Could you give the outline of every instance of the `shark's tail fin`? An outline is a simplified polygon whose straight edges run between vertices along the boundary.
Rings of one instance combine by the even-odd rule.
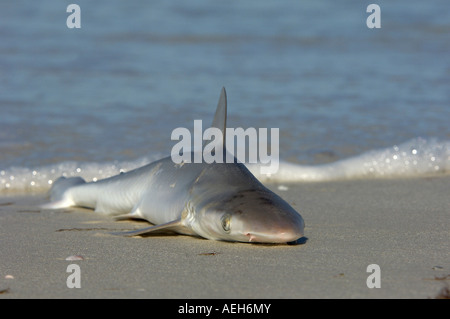
[[[86,183],[84,179],[80,177],[71,177],[69,178],[61,177],[55,181],[49,193],[49,195],[51,202],[47,204],[40,206],[45,209],[56,209],[68,207],[74,205],[74,203],[70,196],[67,192],[70,188],[74,186],[79,185]]]

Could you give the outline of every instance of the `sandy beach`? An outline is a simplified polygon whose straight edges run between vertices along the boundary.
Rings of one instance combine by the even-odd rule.
[[[436,298],[445,286],[450,284],[450,176],[393,180],[357,180],[336,182],[269,186],[300,211],[306,223],[305,237],[301,245],[261,245],[212,241],[186,236],[164,234],[132,238],[116,237],[109,232],[145,227],[145,222],[115,221],[109,217],[98,215],[91,211],[75,208],[58,211],[40,210],[36,205],[45,201],[44,195],[0,197],[0,298],[430,298]],[[366,271],[370,264],[379,264],[381,287],[369,289],[366,282],[371,273]],[[79,266],[81,288],[67,288],[67,279],[72,273],[66,270],[71,263]],[[65,260],[71,256],[82,256],[75,260]]]

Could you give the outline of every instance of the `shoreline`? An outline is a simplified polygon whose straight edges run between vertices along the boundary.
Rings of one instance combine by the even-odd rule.
[[[116,221],[111,217],[99,215],[89,210],[73,208],[56,211],[42,210],[36,206],[45,202],[44,194],[0,196],[0,298],[246,298],[436,298],[442,288],[450,285],[450,202],[448,195],[450,176],[403,179],[351,180],[345,181],[267,185],[300,212],[305,221],[305,240],[300,245],[268,245],[221,242],[180,235],[159,234],[145,237],[127,238],[111,235],[111,232],[143,227],[145,223],[134,221]],[[80,267],[81,288],[68,288],[66,283],[69,275],[66,267],[74,263]],[[366,270],[370,264],[379,265],[381,287],[370,289],[366,283],[371,273]]]

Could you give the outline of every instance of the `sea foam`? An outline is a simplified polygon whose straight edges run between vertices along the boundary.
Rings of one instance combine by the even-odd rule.
[[[431,175],[439,175],[448,174],[450,170],[450,141],[440,141],[434,138],[429,139],[419,138],[415,138],[401,144],[390,147],[368,151],[359,155],[327,164],[312,166],[301,165],[285,162],[281,162],[277,173],[273,175],[261,175],[255,167],[250,167],[251,172],[262,181],[285,182],[332,181],[330,180],[383,178],[416,177]]]
[[[368,151],[360,155],[337,161],[332,163],[314,166],[297,164],[281,161],[277,173],[272,175],[264,175],[260,173],[260,166],[256,164],[248,164],[247,166],[254,175],[263,182],[312,182],[348,179],[418,177],[423,176],[448,174],[450,170],[450,141],[443,141],[433,138],[428,139],[420,138],[415,138],[404,143],[386,148]],[[135,169],[163,157],[158,153],[127,162],[107,162],[102,163],[69,161],[40,167],[13,167],[0,169],[0,194],[13,193],[41,192],[49,190],[54,181],[61,176],[67,177],[76,176],[81,176],[87,181],[96,181]]]

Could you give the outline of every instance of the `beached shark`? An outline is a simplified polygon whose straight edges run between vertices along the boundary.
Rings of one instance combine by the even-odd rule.
[[[294,242],[304,236],[304,221],[300,214],[279,196],[264,186],[243,164],[236,161],[229,163],[174,163],[171,157],[167,157],[137,169],[95,182],[86,183],[81,177],[59,178],[53,185],[50,191],[51,202],[43,207],[49,209],[55,209],[73,206],[92,208],[98,213],[115,216],[120,219],[125,218],[143,219],[154,225],[142,229],[121,233],[128,236],[142,235],[159,230],[168,230],[187,235],[192,235],[214,240],[260,243],[285,243]],[[227,105],[226,93],[223,87],[212,126],[225,132]],[[225,146],[226,133],[221,144]]]

